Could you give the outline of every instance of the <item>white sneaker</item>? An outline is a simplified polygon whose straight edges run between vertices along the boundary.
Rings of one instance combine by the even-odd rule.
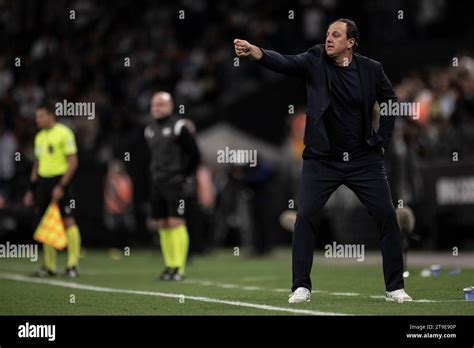
[[[404,302],[408,302],[413,301],[411,297],[407,294],[403,288],[394,291],[388,292],[387,290],[386,294],[386,298],[385,296],[386,301],[402,303]]]
[[[289,303],[291,303],[310,302],[311,293],[309,289],[303,287],[299,287],[290,295],[289,296]]]

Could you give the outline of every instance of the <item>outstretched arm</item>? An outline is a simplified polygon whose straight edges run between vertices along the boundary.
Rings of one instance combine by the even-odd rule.
[[[250,59],[258,61],[258,63],[273,71],[289,75],[304,77],[307,76],[309,61],[309,56],[308,52],[297,55],[284,55],[274,51],[262,49],[249,43],[247,40],[235,39],[234,44],[235,51],[238,57],[249,57]]]

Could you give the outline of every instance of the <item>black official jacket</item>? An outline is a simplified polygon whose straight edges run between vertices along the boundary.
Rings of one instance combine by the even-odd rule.
[[[153,182],[172,182],[177,183],[184,182],[185,178],[193,173],[196,169],[200,160],[200,155],[199,150],[194,138],[194,126],[190,120],[172,115],[161,119],[151,121],[146,127],[144,131],[145,138],[149,146],[150,166],[151,175]]]
[[[284,55],[270,50],[262,49],[263,57],[256,62],[273,71],[306,79],[308,109],[304,139],[304,143],[320,151],[330,151],[330,144],[323,120],[323,115],[330,105],[330,91],[331,87],[327,75],[327,65],[332,63],[325,51],[324,44],[320,44],[312,47],[304,53],[297,55]],[[374,128],[372,122],[373,112],[376,101],[380,104],[389,100],[396,102],[397,98],[392,86],[383,69],[381,63],[358,54],[354,52],[353,57],[357,62],[363,97],[363,122],[364,136],[368,146],[375,149],[387,146],[393,132],[394,124],[394,116],[388,116],[380,117],[380,124],[377,132]]]

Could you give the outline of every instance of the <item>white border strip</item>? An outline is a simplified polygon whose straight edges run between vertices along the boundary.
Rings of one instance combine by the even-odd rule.
[[[220,288],[228,289],[232,288],[244,290],[282,292],[289,292],[288,289],[277,288],[275,289],[263,288],[255,286],[244,286],[236,284],[224,283],[218,283],[206,280],[191,279],[187,278],[184,284],[194,284],[204,286],[210,286]],[[385,296],[374,295],[368,296],[357,293],[347,292],[329,292],[325,290],[312,290],[311,293],[322,293],[334,296],[356,297],[359,296],[364,297],[368,297],[374,299],[385,299]],[[437,300],[418,299],[410,302],[423,303],[434,303],[457,302],[464,302],[466,301],[461,299],[441,300]]]
[[[308,315],[330,315],[332,316],[347,315],[342,313],[326,312],[291,308],[257,304],[235,301],[222,300],[208,297],[190,296],[180,294],[157,292],[110,288],[94,286],[90,285],[64,281],[48,279],[34,278],[16,274],[0,273],[0,279],[12,280],[30,283],[44,284],[61,287],[100,292],[118,293],[161,297],[192,300],[209,303],[215,303],[243,307],[252,308],[271,311],[275,311]]]

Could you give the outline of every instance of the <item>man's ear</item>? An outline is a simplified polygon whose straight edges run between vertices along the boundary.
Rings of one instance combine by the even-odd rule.
[[[355,44],[355,38],[350,38],[348,41],[350,45],[348,48],[354,48]]]

